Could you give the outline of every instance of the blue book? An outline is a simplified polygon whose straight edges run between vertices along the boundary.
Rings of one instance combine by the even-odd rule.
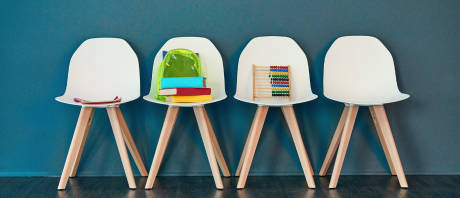
[[[165,77],[161,79],[160,85],[161,89],[174,88],[206,88],[206,78],[204,77]]]

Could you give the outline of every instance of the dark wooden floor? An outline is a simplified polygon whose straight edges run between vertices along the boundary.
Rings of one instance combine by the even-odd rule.
[[[309,189],[303,176],[268,176],[248,177],[245,189],[236,190],[237,177],[223,178],[225,189],[219,190],[215,189],[213,177],[157,177],[153,190],[144,190],[146,177],[135,177],[139,189],[129,190],[126,177],[81,177],[69,179],[66,190],[57,191],[59,177],[0,177],[0,197],[118,197],[249,197],[329,197],[333,198],[352,197],[401,197],[460,197],[460,176],[407,176],[409,189],[401,189],[396,176],[353,176],[341,175],[336,189],[329,189],[328,186],[330,177],[314,177],[317,189]]]

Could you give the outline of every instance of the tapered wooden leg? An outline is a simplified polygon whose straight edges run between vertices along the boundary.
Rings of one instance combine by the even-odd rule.
[[[376,128],[378,135],[382,145],[386,158],[389,165],[390,169],[392,175],[396,175],[396,174],[393,163],[391,159],[391,157],[388,151],[387,145],[383,137],[381,127],[376,117],[375,112],[373,106],[369,106],[370,112]]]
[[[78,153],[79,148],[84,137],[87,126],[89,121],[90,121],[91,113],[93,108],[89,107],[82,107],[72,140],[68,154],[66,160],[62,174],[60,180],[58,187],[59,190],[65,189],[68,179],[76,160]]]
[[[256,116],[255,116],[249,132],[248,137],[246,142],[241,156],[240,159],[235,175],[236,177],[240,176],[241,169],[244,162],[244,159],[246,155],[247,151],[248,144],[250,140],[251,134],[253,130],[254,123],[256,122],[257,118],[257,116]],[[256,115],[257,115],[260,109],[261,108],[257,108],[256,113]]]
[[[282,109],[289,128],[291,132],[295,145],[297,151],[300,159],[301,163],[309,188],[316,188],[313,178],[313,171],[304,145],[302,139],[298,125],[294,110],[292,106],[281,106]]]
[[[119,107],[116,107],[117,114],[119,122],[121,127],[124,140],[134,160],[137,167],[138,167],[139,171],[142,176],[148,176],[146,169],[140,156],[136,146],[134,142],[128,127],[125,120]]]
[[[220,175],[219,168],[217,163],[213,144],[209,133],[209,129],[206,120],[204,107],[202,106],[195,106],[193,107],[200,131],[204,144],[206,152],[211,168],[215,183],[217,189],[223,189],[223,184]]]
[[[134,189],[136,188],[136,185],[133,174],[127,151],[124,140],[119,121],[117,114],[117,112],[116,107],[106,107],[109,117],[109,118],[113,131],[118,149],[122,162],[127,179],[129,186],[129,188]]]
[[[243,164],[241,170],[240,175],[237,186],[237,189],[241,189],[244,188],[245,184],[252,161],[262,129],[267,113],[269,107],[267,106],[258,106],[258,110],[256,113],[255,117],[255,121],[251,133],[250,131],[250,135],[246,153],[244,157]]]
[[[326,156],[319,173],[319,176],[325,176],[332,160],[334,156],[340,142],[344,125],[346,120],[349,107],[350,106],[345,106],[337,127],[328,150]]]
[[[153,188],[153,185],[155,180],[164,155],[166,149],[175,123],[180,109],[180,107],[176,106],[169,106],[168,109],[163,126],[158,142],[151,168],[150,169],[149,175],[145,186],[145,189],[149,189]]]
[[[396,173],[399,181],[402,188],[407,188],[408,186],[404,173],[402,165],[397,150],[391,130],[383,105],[378,105],[371,107],[375,110],[374,111],[382,132],[382,135],[388,149],[388,151]]]
[[[92,120],[94,114],[95,108],[91,108],[91,112],[89,118],[89,119],[85,128],[84,135],[82,140],[79,146],[78,151],[77,157],[71,171],[70,177],[75,177],[78,167],[79,163],[84,147],[88,133]]]
[[[228,168],[219,145],[216,137],[210,122],[209,119],[209,118],[205,109],[203,105],[203,107],[204,114],[206,121],[207,125],[212,144],[213,144],[214,151],[217,158],[217,161],[220,167],[222,172],[225,177],[230,177],[231,175]]]
[[[342,134],[341,140],[334,167],[330,183],[329,188],[336,188],[336,187],[338,180],[345,156],[348,145],[352,132],[352,131],[356,117],[359,108],[360,107],[355,105],[353,106],[349,106],[347,117]]]
[[[310,172],[312,176],[314,175],[314,171],[312,167],[310,162],[309,162],[309,166],[308,167],[310,168]],[[283,108],[281,107],[283,114],[285,117],[286,119],[286,113],[285,109],[287,108]],[[297,120],[294,121],[296,121],[296,125],[294,126],[297,126],[298,129],[298,127]],[[309,161],[308,159],[308,154],[307,156],[307,160]],[[289,123],[288,123],[288,127],[289,127]],[[299,133],[300,135],[300,131],[299,129]],[[293,108],[292,111],[294,111]],[[294,114],[293,114],[294,116],[296,115]],[[294,118],[296,119],[295,116]],[[288,119],[287,121],[288,122]],[[292,132],[291,133],[292,135]],[[303,142],[302,143],[303,145]],[[297,151],[297,148],[296,149]]]

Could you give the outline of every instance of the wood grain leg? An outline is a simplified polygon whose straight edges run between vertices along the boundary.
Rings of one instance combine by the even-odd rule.
[[[84,147],[90,127],[92,120],[94,114],[95,108],[91,108],[90,116],[89,116],[86,127],[85,128],[84,135],[82,140],[79,146],[78,151],[77,157],[71,171],[70,177],[75,177],[79,164]]]
[[[231,175],[226,163],[218,142],[214,132],[211,124],[209,120],[209,118],[205,109],[203,105],[203,108],[204,114],[206,121],[207,125],[212,144],[213,144],[214,151],[217,158],[217,161],[222,172],[225,177],[230,177]]]
[[[340,142],[344,125],[346,120],[349,107],[350,106],[345,106],[337,127],[335,132],[323,163],[321,169],[319,173],[319,176],[325,176],[334,156]]]
[[[68,179],[71,173],[72,169],[74,165],[79,151],[78,151],[84,136],[93,108],[89,107],[82,107],[77,123],[75,130],[69,150],[64,167],[60,180],[58,187],[59,190],[65,189]]]
[[[341,140],[335,163],[330,182],[329,188],[336,188],[338,180],[345,156],[348,145],[352,132],[352,131],[356,117],[359,107],[360,106],[354,105],[349,107],[347,114],[347,117],[342,134]]]
[[[257,117],[258,116],[255,116],[249,132],[248,137],[246,142],[241,156],[239,162],[235,175],[236,177],[240,176],[241,169],[244,162],[244,159],[246,155],[247,151],[248,144],[250,140],[251,135],[253,130],[254,123],[257,121]],[[257,108],[256,113],[256,115],[257,115],[261,108]]]
[[[297,151],[300,159],[301,163],[309,188],[316,188],[313,178],[313,171],[304,145],[302,139],[295,114],[294,110],[292,106],[282,106],[283,113],[288,124],[288,126],[291,132],[295,145]]]
[[[143,162],[137,149],[125,120],[123,115],[119,107],[116,107],[117,115],[122,131],[123,137],[126,144],[134,160],[137,167],[138,167],[139,171],[142,176],[148,176],[148,174]]]
[[[195,106],[193,107],[198,124],[200,131],[204,144],[206,152],[211,168],[215,183],[217,189],[224,189],[223,184],[220,175],[219,168],[217,163],[213,144],[209,133],[209,129],[206,120],[204,107],[202,106]]]
[[[393,163],[391,159],[391,157],[388,151],[387,145],[384,138],[383,139],[383,134],[381,128],[381,127],[376,117],[376,115],[373,106],[369,106],[369,107],[373,121],[375,125],[377,132],[383,148],[387,161],[389,165],[390,169],[392,175],[396,175],[396,174]]]
[[[262,129],[268,110],[269,106],[259,106],[257,112],[255,116],[255,121],[251,133],[250,131],[250,135],[246,153],[244,157],[243,164],[241,170],[240,175],[237,186],[237,189],[241,189],[244,188],[245,184],[252,161]]]
[[[169,141],[170,137],[180,109],[180,107],[176,106],[169,106],[167,112],[165,119],[160,136],[158,142],[155,152],[154,157],[147,181],[146,182],[145,189],[149,189],[153,188],[153,185],[157,175],[162,160]]]
[[[384,105],[375,105],[377,106],[373,106],[374,111],[382,132],[382,135],[388,149],[389,154],[392,162],[399,181],[402,188],[408,188],[408,186],[404,172],[394,140],[389,123],[387,117],[385,110],[383,106]]]
[[[134,189],[136,188],[136,185],[133,174],[129,158],[125,144],[119,121],[117,114],[117,112],[116,107],[106,107],[109,117],[109,118],[113,131],[118,149],[122,162],[127,179],[129,186],[129,188]]]

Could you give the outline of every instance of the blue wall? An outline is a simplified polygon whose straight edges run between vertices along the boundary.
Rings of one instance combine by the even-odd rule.
[[[327,99],[323,96],[322,75],[325,54],[335,38],[346,35],[370,35],[379,38],[393,54],[400,91],[412,95],[408,100],[386,105],[387,112],[405,172],[409,174],[460,174],[459,140],[460,136],[460,85],[460,1],[277,1],[273,0],[255,1],[148,1],[16,1],[2,2],[0,9],[0,123],[0,176],[57,176],[61,174],[79,112],[79,107],[59,103],[53,99],[63,94],[65,90],[69,61],[73,53],[84,40],[95,37],[117,37],[125,39],[139,56],[142,95],[148,94],[154,57],[161,46],[170,38],[181,36],[200,36],[209,38],[220,51],[224,62],[228,99],[206,106],[213,126],[231,172],[235,172],[257,106],[234,100],[238,59],[245,46],[253,37],[271,35],[289,36],[299,44],[309,59],[312,89],[320,97],[314,101],[294,106],[305,145],[314,169],[318,173],[344,105]],[[302,175],[301,165],[280,108],[270,108],[250,172],[254,175]],[[210,169],[192,109],[182,108],[160,171],[160,175],[211,175]],[[343,174],[389,174],[389,169],[367,106],[360,109],[342,171]],[[106,110],[97,108],[78,174],[83,175],[124,175]],[[150,168],[167,107],[138,99],[121,107],[144,162]]]

